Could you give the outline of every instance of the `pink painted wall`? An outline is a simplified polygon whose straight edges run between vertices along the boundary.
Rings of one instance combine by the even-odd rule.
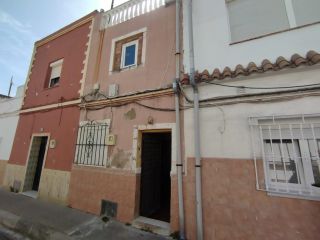
[[[111,108],[109,107],[101,110],[89,111],[86,114],[85,111],[81,111],[80,120],[94,120],[111,119],[112,123],[109,131],[117,135],[117,144],[114,146],[112,151],[109,151],[109,154],[115,154],[119,150],[132,151],[133,135],[133,130],[135,125],[147,125],[149,116],[154,119],[154,124],[161,123],[175,123],[175,112],[166,112],[151,110],[137,105],[133,103],[124,106]],[[174,109],[174,100],[172,96],[166,96],[153,99],[145,100],[140,102],[149,106],[165,108],[170,108]],[[129,112],[134,112],[134,116],[131,120],[128,115]]]
[[[87,72],[90,77],[86,80],[85,91],[86,93],[90,92],[94,83],[97,81],[100,83],[101,91],[107,93],[108,85],[115,83],[119,84],[119,92],[122,94],[129,92],[161,87],[171,84],[175,76],[175,5],[172,4],[167,7],[163,7],[151,12],[140,16],[123,23],[121,23],[106,29],[103,42],[101,58],[101,64],[99,70],[98,79],[94,79],[95,66],[98,61],[97,55],[99,40],[99,32],[96,30],[92,41],[96,49],[91,49],[90,58],[89,57],[90,65]],[[146,47],[145,64],[134,69],[118,72],[109,73],[109,68],[112,43],[112,39],[117,38],[135,31],[142,29],[147,27],[146,34]]]
[[[175,79],[175,6],[171,4],[167,7],[163,7],[147,14],[142,15],[131,20],[106,29],[103,42],[102,49],[100,68],[96,68],[99,61],[97,58],[100,35],[98,31],[99,25],[95,26],[89,58],[89,63],[85,88],[85,94],[91,91],[95,82],[100,83],[100,91],[108,95],[108,86],[115,83],[119,84],[119,90],[120,94],[168,86]],[[69,203],[72,207],[99,214],[101,199],[111,200],[118,203],[118,219],[125,222],[130,222],[136,215],[139,193],[139,176],[131,166],[134,128],[138,125],[147,125],[149,116],[153,118],[154,124],[175,122],[175,112],[166,112],[147,109],[132,102],[123,106],[106,107],[100,110],[81,110],[80,121],[111,119],[111,125],[109,131],[117,136],[116,146],[108,146],[108,162],[111,166],[104,168],[87,167],[74,165],[71,172]],[[138,30],[146,27],[146,52],[144,65],[133,69],[109,74],[109,69],[112,40]],[[174,109],[174,99],[172,94],[149,99],[140,100],[143,104],[154,107]],[[98,70],[97,79],[94,78],[96,70]],[[84,196],[92,196],[90,199]]]

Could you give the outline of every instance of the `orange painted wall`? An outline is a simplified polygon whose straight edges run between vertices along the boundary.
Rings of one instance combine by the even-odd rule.
[[[75,146],[79,121],[79,108],[76,106],[72,107],[69,107],[21,115],[19,120],[12,152],[8,163],[12,164],[25,165],[26,163],[32,134],[39,133],[51,133],[50,139],[56,139],[58,145],[53,149],[48,149],[47,157],[45,161],[45,167],[52,169],[70,171],[74,157]],[[41,132],[41,127],[44,130]]]
[[[92,22],[89,22],[39,47],[37,47],[35,57],[31,71],[30,80],[27,86],[26,96],[24,100],[23,109],[55,103],[63,101],[75,99],[79,97],[80,81],[83,77],[81,72],[84,66],[83,62],[85,59],[85,52],[87,48],[86,44],[89,39],[88,35],[90,31],[89,27]],[[64,59],[63,63],[61,76],[59,86],[51,88],[47,88],[46,82],[48,77],[49,64],[62,58]]]
[[[265,192],[256,191],[255,184],[254,166],[252,160],[204,158],[202,162],[203,184],[202,188],[203,192],[203,213],[204,235],[205,239],[226,240],[233,239],[254,240],[258,239],[279,240],[287,239],[294,240],[312,240],[319,239],[320,230],[320,224],[319,220],[320,212],[320,202],[316,201],[277,197],[268,196]],[[186,218],[187,239],[196,239],[195,201],[194,166],[194,160],[189,158],[188,161],[188,172],[184,179],[185,214]],[[178,218],[174,216],[174,227],[177,228]]]

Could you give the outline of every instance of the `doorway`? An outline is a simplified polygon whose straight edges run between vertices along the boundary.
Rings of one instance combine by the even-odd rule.
[[[141,158],[142,162],[141,171],[140,205],[140,216],[154,219],[166,222],[170,222],[170,208],[171,186],[170,172],[171,170],[171,132],[165,132],[149,133],[142,133],[142,147]]]
[[[33,191],[37,192],[38,191],[40,182],[43,165],[46,151],[47,147],[48,137],[46,136],[35,136],[32,141],[29,156],[24,185],[23,190],[24,192],[29,191]]]

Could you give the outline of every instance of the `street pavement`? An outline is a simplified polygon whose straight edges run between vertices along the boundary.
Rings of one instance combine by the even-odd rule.
[[[0,188],[0,240],[29,240],[27,239],[56,240],[82,239],[91,240],[163,240],[171,239],[163,236],[157,235],[128,226],[115,220],[103,221],[97,216],[67,207],[42,201],[25,196],[21,194],[11,193]]]
[[[0,239],[3,240],[30,240],[30,239],[19,234],[8,229],[7,229],[0,225]]]

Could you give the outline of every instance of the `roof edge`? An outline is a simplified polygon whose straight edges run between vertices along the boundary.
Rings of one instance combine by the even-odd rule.
[[[73,22],[45,37],[35,42],[35,47],[39,47],[45,44],[50,41],[55,39],[67,33],[84,24],[92,20],[97,13],[98,15],[99,11],[97,10],[95,10],[90,13]]]
[[[278,57],[275,62],[271,62],[269,59],[265,59],[259,64],[251,62],[246,66],[239,64],[234,68],[232,69],[227,65],[222,72],[217,68],[214,69],[212,73],[211,73],[206,69],[201,72],[195,71],[195,80],[197,83],[210,81],[217,80],[232,79],[237,78],[241,76],[247,76],[255,74],[262,74],[267,72],[278,71],[284,69],[291,69],[300,67],[305,66],[312,66],[320,63],[320,53],[313,50],[309,50],[303,57],[296,53],[292,55],[290,59],[287,59],[282,56]],[[189,74],[184,74],[181,80],[180,79],[181,83],[186,85],[190,84],[190,78]]]

